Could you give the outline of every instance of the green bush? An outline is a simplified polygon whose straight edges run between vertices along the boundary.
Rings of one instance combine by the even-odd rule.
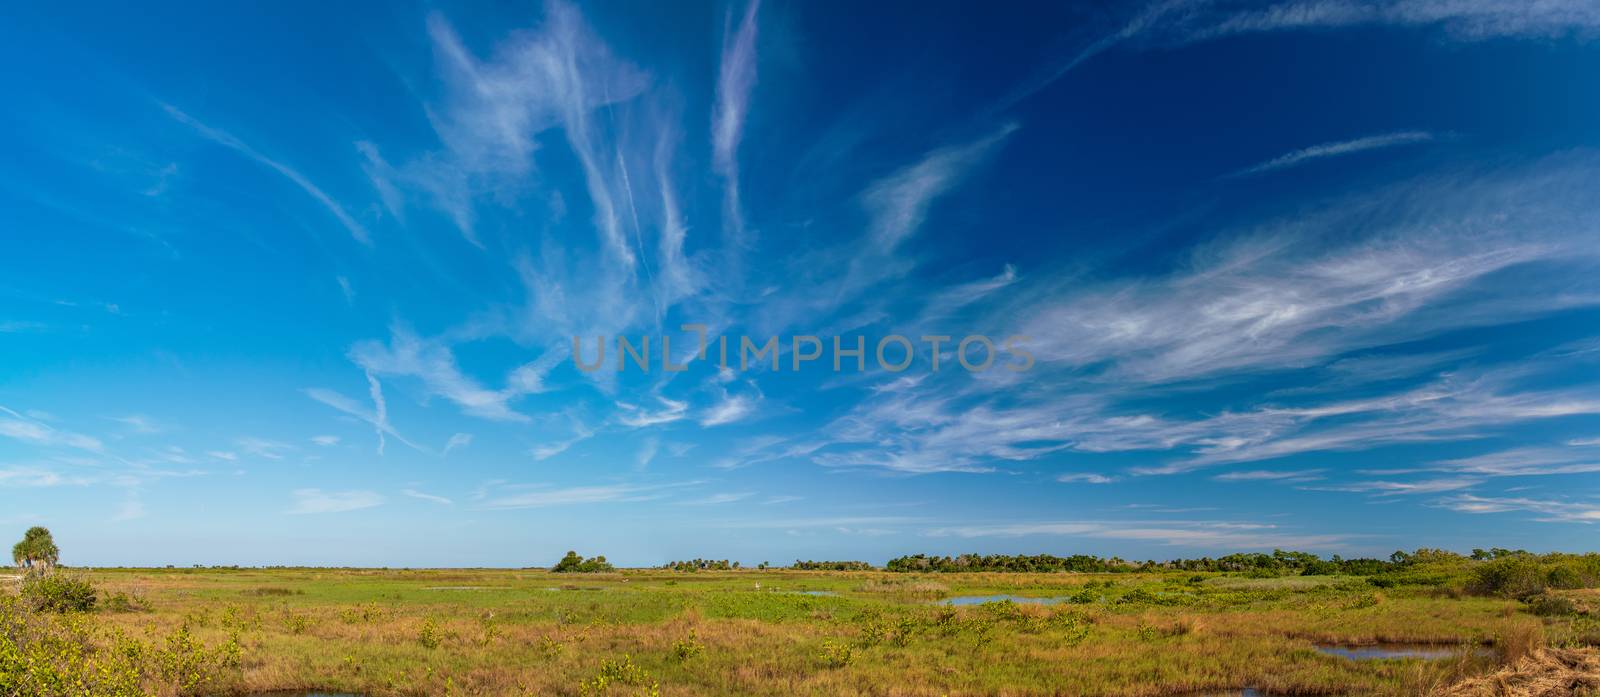
[[[607,561],[603,555],[585,559],[574,551],[569,551],[551,570],[552,572],[563,573],[577,572],[581,573],[604,572],[614,571],[615,567]]]
[[[1511,556],[1492,560],[1483,563],[1473,571],[1472,591],[1480,593],[1516,597],[1524,597],[1541,592],[1545,585],[1545,574],[1536,558],[1529,556]]]
[[[82,578],[65,574],[57,574],[30,575],[24,582],[21,589],[21,596],[27,606],[36,611],[65,612],[88,612],[95,608],[97,597],[96,589],[90,582]]]
[[[1540,556],[1524,553],[1498,557],[1483,562],[1473,570],[1473,580],[1469,587],[1473,592],[1511,597],[1525,598],[1539,594],[1548,588],[1561,589],[1590,588],[1600,586],[1600,555],[1592,554],[1581,555],[1551,554]]]
[[[1544,616],[1560,616],[1577,614],[1577,608],[1574,602],[1569,598],[1546,593],[1531,597],[1526,600],[1529,612],[1535,615]]]

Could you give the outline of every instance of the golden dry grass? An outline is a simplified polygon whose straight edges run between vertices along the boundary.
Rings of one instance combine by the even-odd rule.
[[[1466,648],[1491,645],[1511,660],[1537,654],[1542,622],[1509,599],[1440,596],[1425,589],[1376,591],[1359,579],[1206,577],[1203,582],[1168,574],[987,574],[905,575],[876,572],[626,572],[572,576],[520,570],[98,570],[92,576],[105,594],[124,594],[149,610],[95,613],[94,624],[157,644],[182,629],[209,647],[238,636],[243,652],[238,668],[218,672],[199,694],[218,696],[282,690],[317,690],[375,695],[576,695],[604,671],[622,664],[647,675],[664,695],[1062,695],[1152,697],[1249,687],[1285,694],[1426,695],[1499,668],[1498,661]],[[1464,647],[1454,659],[1357,662],[1315,651],[1316,643],[1367,644],[1384,642],[1439,643]],[[997,594],[1076,598],[1078,602],[943,607],[936,597]],[[647,686],[614,684],[606,694],[637,694]],[[151,694],[177,694],[169,685],[146,681]]]

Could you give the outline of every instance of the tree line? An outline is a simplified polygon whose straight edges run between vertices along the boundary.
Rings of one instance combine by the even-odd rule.
[[[1167,560],[1128,561],[1115,556],[1107,558],[1081,554],[1062,557],[1048,554],[1030,555],[993,555],[963,554],[954,557],[918,554],[893,558],[884,567],[892,572],[1027,572],[1031,573],[1074,572],[1087,573],[1161,571],[1260,573],[1276,575],[1342,575],[1373,576],[1405,569],[1415,565],[1451,561],[1484,561],[1534,555],[1526,551],[1495,548],[1490,550],[1474,549],[1471,555],[1463,555],[1445,550],[1422,548],[1413,552],[1397,551],[1387,559],[1363,558],[1346,558],[1336,555],[1326,558],[1312,553],[1277,549],[1270,553],[1239,553],[1222,556]]]

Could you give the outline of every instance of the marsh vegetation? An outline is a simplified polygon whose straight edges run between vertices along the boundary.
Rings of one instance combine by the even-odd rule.
[[[1600,686],[1600,675],[1587,672],[1600,639],[1600,594],[1593,590],[1597,557],[1508,555],[1479,558],[1442,554],[1387,561],[1372,575],[1307,574],[1303,567],[1239,570],[1135,569],[1095,572],[705,570],[616,570],[585,573],[580,588],[551,570],[200,569],[104,569],[55,572],[92,588],[93,605],[38,601],[46,586],[23,586],[0,597],[0,695],[246,695],[286,690],[373,695],[933,695],[956,694],[1186,695],[1257,690],[1261,694],[1546,694],[1495,690],[1518,683],[1518,666],[1569,671],[1569,695]],[[1418,653],[1381,656],[1381,649],[1401,643]],[[994,596],[967,605],[947,602],[970,596]]]

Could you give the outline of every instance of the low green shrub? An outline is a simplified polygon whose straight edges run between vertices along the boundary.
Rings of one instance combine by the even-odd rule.
[[[84,578],[62,573],[31,575],[23,581],[21,592],[21,597],[28,607],[35,611],[62,612],[88,612],[94,610],[97,599],[97,592],[93,585]]]

